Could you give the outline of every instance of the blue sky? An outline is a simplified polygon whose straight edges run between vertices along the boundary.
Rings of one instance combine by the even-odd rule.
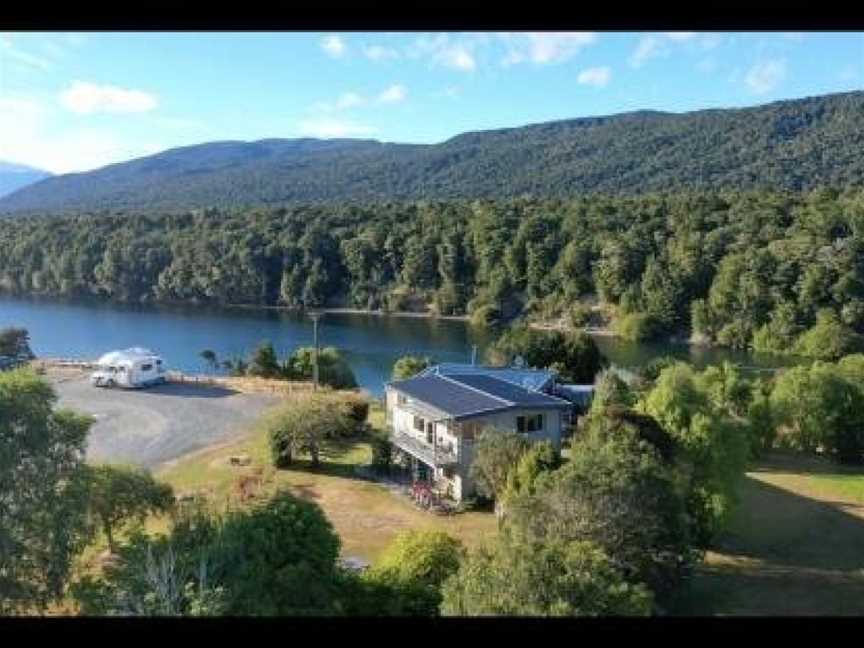
[[[0,158],[59,172],[81,171],[174,147],[216,140],[252,140],[273,137],[367,137],[386,141],[435,143],[465,131],[517,126],[536,122],[645,109],[679,112],[703,108],[748,106],[787,98],[864,89],[864,33],[620,33],[616,32],[524,33],[102,33],[0,33]]]

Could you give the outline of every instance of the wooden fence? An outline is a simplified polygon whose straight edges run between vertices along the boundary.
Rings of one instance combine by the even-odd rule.
[[[243,392],[258,392],[291,394],[313,391],[315,385],[311,382],[301,381],[289,381],[243,376],[239,377],[210,375],[168,370],[165,375],[168,382],[182,384],[193,384],[205,386],[216,386]],[[62,368],[86,370],[96,369],[97,365],[94,361],[77,358],[41,358],[32,362],[33,366],[39,368]]]
[[[166,376],[168,381],[181,384],[192,384],[222,387],[244,392],[261,392],[290,394],[313,391],[315,385],[311,382],[288,381],[253,377],[235,377],[217,376],[202,374],[192,374],[176,371],[167,371]]]

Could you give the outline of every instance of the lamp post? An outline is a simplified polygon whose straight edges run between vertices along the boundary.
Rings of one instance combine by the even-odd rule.
[[[319,374],[318,351],[319,347],[318,340],[318,321],[323,315],[323,313],[316,311],[309,311],[308,313],[313,322],[313,336],[314,340],[313,357],[313,389],[317,392],[319,381]]]

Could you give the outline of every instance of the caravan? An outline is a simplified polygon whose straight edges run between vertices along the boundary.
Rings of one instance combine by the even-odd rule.
[[[98,370],[91,375],[91,384],[100,387],[115,387],[138,388],[166,382],[166,374],[162,358],[149,350],[138,347],[134,347],[125,350],[108,352],[97,360]]]

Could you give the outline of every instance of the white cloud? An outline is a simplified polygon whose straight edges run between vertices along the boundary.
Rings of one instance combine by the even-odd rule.
[[[397,84],[393,84],[378,95],[378,101],[382,103],[393,103],[402,101],[407,97],[407,92],[404,86]]]
[[[677,41],[685,41],[690,40],[696,37],[698,33],[694,32],[679,31],[675,32],[666,32],[665,35],[669,39]]]
[[[597,38],[596,34],[591,32],[541,32],[524,34],[504,33],[497,35],[509,43],[509,48],[502,62],[505,66],[509,66],[528,61],[537,64],[559,63],[570,59],[583,48],[596,42]]]
[[[457,69],[465,71],[473,71],[476,67],[476,61],[472,53],[463,45],[455,45],[442,51],[438,59],[445,65]]]
[[[345,92],[337,100],[335,106],[336,110],[342,110],[356,107],[365,103],[365,100],[359,95],[353,92]]]
[[[89,114],[101,112],[110,113],[131,113],[146,112],[155,108],[159,102],[154,95],[139,90],[127,89],[109,85],[101,85],[79,81],[74,81],[71,86],[60,94],[60,102],[64,107],[73,112],[81,114]]]
[[[41,70],[48,70],[51,66],[51,62],[46,59],[40,57],[16,47],[11,36],[5,35],[0,36],[0,63],[4,59],[9,59],[33,68],[37,68]]]
[[[433,37],[421,36],[410,46],[404,51],[407,58],[425,58],[435,65],[441,65],[462,71],[470,72],[476,69],[477,63],[473,50],[479,39],[464,39],[458,42],[453,42],[447,34],[438,34]]]
[[[51,111],[49,106],[29,98],[8,98],[0,98],[0,158],[57,173],[86,171],[112,163],[157,152],[166,148],[154,142],[138,143],[126,141],[109,132],[93,129],[57,131],[51,127]]]
[[[298,128],[299,133],[306,136],[325,138],[336,138],[369,135],[375,132],[375,128],[368,126],[348,121],[325,118],[300,121]]]
[[[750,68],[745,76],[745,83],[754,94],[765,94],[776,88],[783,80],[786,74],[785,62],[782,60],[767,61],[759,62]]]
[[[363,51],[364,55],[371,60],[376,61],[380,61],[388,59],[394,59],[399,57],[399,53],[394,49],[378,45],[373,45],[371,46],[364,46]]]
[[[609,67],[604,66],[585,69],[578,75],[577,80],[579,84],[590,85],[598,87],[604,87],[609,83],[611,76],[611,71]]]
[[[334,58],[338,58],[342,56],[346,53],[347,48],[341,37],[337,35],[329,35],[324,38],[321,43],[322,49],[330,56]]]
[[[641,37],[637,45],[636,49],[630,57],[630,65],[635,68],[641,67],[646,61],[663,53],[663,43],[659,37],[651,35],[646,35]]]
[[[644,34],[639,40],[629,60],[629,64],[634,68],[641,68],[649,59],[668,56],[672,51],[672,47],[682,48],[691,54],[696,53],[700,50],[712,50],[722,42],[724,37],[720,34],[715,33],[683,32],[679,31],[656,34]]]

